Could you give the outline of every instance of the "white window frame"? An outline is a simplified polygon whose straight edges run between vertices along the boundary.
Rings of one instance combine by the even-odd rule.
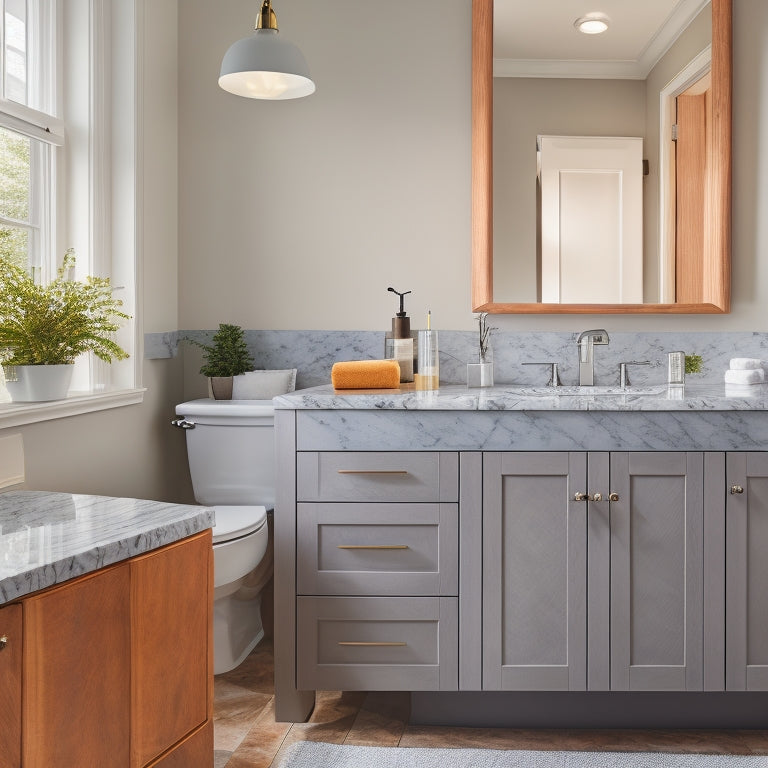
[[[47,4],[56,15],[56,49],[75,53],[54,69],[57,73],[55,113],[65,119],[53,118],[4,99],[0,103],[6,115],[0,119],[13,121],[16,131],[22,121],[26,129],[49,141],[53,136],[61,156],[53,165],[52,178],[56,190],[55,221],[51,221],[51,231],[55,233],[50,252],[52,269],[68,247],[74,247],[78,256],[77,275],[94,274],[110,277],[124,303],[124,310],[134,318],[118,332],[116,341],[130,353],[130,359],[107,365],[90,354],[79,360],[69,398],[49,403],[0,403],[0,428],[138,403],[143,400],[141,319],[137,290],[139,283],[141,229],[139,197],[142,188],[140,131],[144,0],[50,0]],[[87,51],[87,56],[77,57],[76,51]]]

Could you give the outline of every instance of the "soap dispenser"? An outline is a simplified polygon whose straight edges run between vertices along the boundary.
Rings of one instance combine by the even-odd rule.
[[[391,335],[387,335],[385,343],[386,347],[386,357],[397,360],[400,367],[400,383],[412,382],[414,378],[414,344],[410,328],[410,319],[407,315],[404,308],[404,297],[412,291],[400,292],[389,286],[388,291],[399,296],[399,310],[392,319],[392,326]]]

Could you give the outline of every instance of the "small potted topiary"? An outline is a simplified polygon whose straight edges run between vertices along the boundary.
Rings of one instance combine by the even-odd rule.
[[[253,370],[255,363],[248,350],[242,328],[236,325],[228,324],[220,324],[218,331],[214,334],[211,345],[207,345],[190,338],[185,339],[202,348],[204,362],[200,369],[202,375],[209,377],[212,394],[216,400],[227,400],[232,399],[233,377]]]
[[[121,310],[122,302],[114,297],[109,279],[90,276],[81,281],[68,279],[68,273],[75,263],[75,252],[69,248],[54,280],[46,285],[36,284],[26,271],[4,257],[0,257],[0,361],[3,367],[7,389],[13,401],[30,402],[62,399],[66,397],[75,359],[80,355],[89,351],[105,362],[127,358],[128,354],[112,338],[122,322],[131,318]]]

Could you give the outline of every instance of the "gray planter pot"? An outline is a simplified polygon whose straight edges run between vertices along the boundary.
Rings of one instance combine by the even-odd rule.
[[[233,376],[227,377],[211,377],[209,378],[211,389],[214,399],[219,400],[232,400],[233,384]]]

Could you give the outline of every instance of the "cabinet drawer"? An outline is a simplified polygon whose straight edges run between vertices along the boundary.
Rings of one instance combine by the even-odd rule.
[[[356,504],[302,503],[297,506],[298,538],[297,547],[298,590],[302,595],[458,595],[458,504]]]
[[[299,452],[297,456],[297,501],[374,502],[454,502],[458,501],[458,455],[454,453],[432,452]]]
[[[299,689],[361,690],[458,690],[458,598],[413,597],[405,598],[375,597],[353,598],[337,597],[300,597],[298,601],[297,685]]]

